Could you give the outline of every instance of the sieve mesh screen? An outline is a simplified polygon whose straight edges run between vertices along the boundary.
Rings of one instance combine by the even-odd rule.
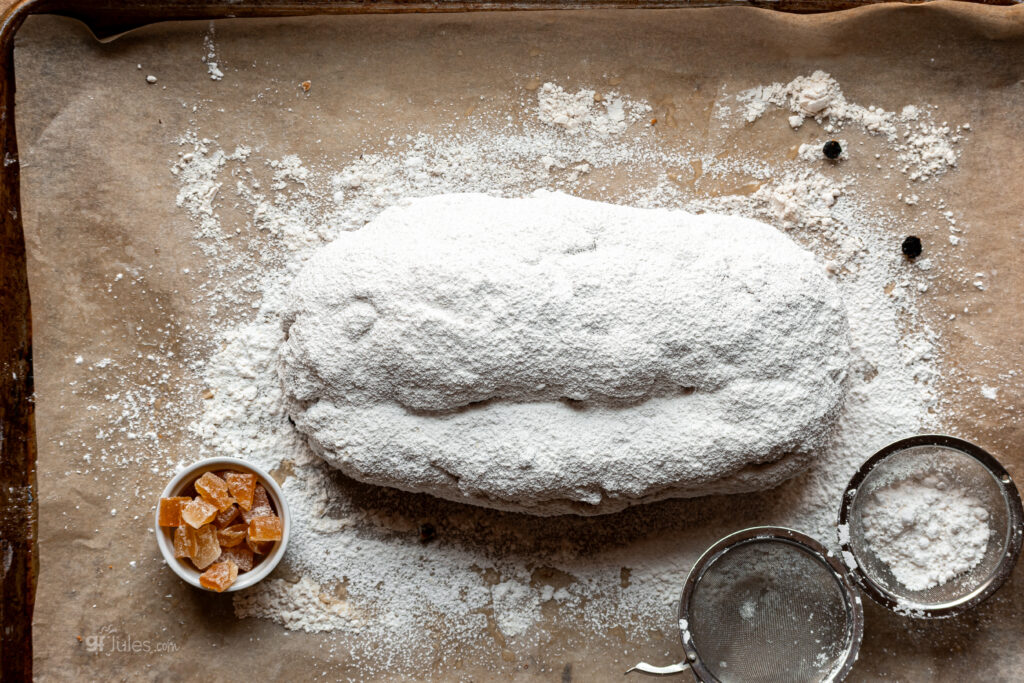
[[[752,539],[723,553],[709,563],[695,584],[688,611],[693,645],[708,671],[724,683],[735,681],[758,683],[825,680],[845,658],[852,642],[851,613],[846,592],[831,567],[800,546],[776,539]]]

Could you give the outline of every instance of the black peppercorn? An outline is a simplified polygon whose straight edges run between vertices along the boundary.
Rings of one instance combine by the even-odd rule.
[[[916,236],[907,236],[903,242],[901,248],[903,254],[910,259],[914,259],[922,253],[923,249],[921,240]]]
[[[838,159],[842,153],[842,148],[839,142],[835,140],[829,140],[824,145],[822,150],[825,157],[831,160]]]
[[[419,531],[419,538],[422,543],[427,543],[435,539],[437,535],[437,532],[433,524],[428,523],[420,524]]]

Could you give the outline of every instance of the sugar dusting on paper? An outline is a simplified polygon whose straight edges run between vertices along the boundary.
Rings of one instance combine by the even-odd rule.
[[[858,192],[856,178],[835,173],[810,151],[788,159],[753,159],[743,150],[662,146],[649,104],[637,99],[552,83],[522,93],[522,120],[480,116],[456,137],[442,130],[397,132],[386,144],[356,150],[345,160],[302,159],[289,149],[272,155],[253,140],[216,139],[195,125],[183,134],[170,170],[178,181],[177,205],[192,219],[195,243],[212,264],[204,273],[190,273],[209,319],[183,325],[192,345],[179,356],[153,353],[154,381],[129,383],[96,422],[111,448],[86,455],[85,467],[129,467],[115,441],[145,439],[150,467],[168,472],[201,456],[233,454],[280,473],[295,521],[286,572],[234,597],[239,618],[268,618],[287,628],[321,633],[327,650],[352,658],[368,671],[415,671],[422,658],[443,651],[491,650],[497,632],[511,652],[525,651],[537,641],[540,615],[562,615],[593,638],[621,645],[608,631],[619,626],[631,641],[644,642],[653,628],[675,637],[674,601],[688,569],[705,547],[741,522],[795,526],[824,540],[832,539],[839,494],[863,458],[892,439],[939,426],[946,406],[937,384],[944,370],[940,339],[916,307],[945,263],[940,255],[907,262],[881,225],[906,223],[908,230],[921,228],[890,206]],[[357,483],[342,476],[313,454],[288,417],[276,366],[288,285],[309,256],[342,232],[359,230],[386,208],[409,198],[465,191],[520,198],[541,188],[624,205],[734,214],[769,222],[818,256],[848,309],[852,354],[850,388],[835,437],[808,472],[765,493],[643,505],[615,516],[612,524],[569,517],[544,520],[462,506]],[[881,170],[906,186],[899,203],[920,208],[928,227],[948,233],[951,247],[970,237],[967,223],[937,195],[931,180],[956,170],[958,151],[970,141],[968,125],[950,126],[925,104],[909,104],[895,113],[849,102],[836,81],[820,72],[719,97],[713,125],[755,139],[754,127],[770,125],[820,133],[820,142],[842,135],[851,158],[870,148]],[[162,418],[191,422],[192,451],[160,442],[151,405],[163,400]],[[751,191],[709,195],[684,176],[685,168],[700,176],[754,184]],[[158,392],[159,368],[184,363],[197,379],[195,386]],[[83,355],[83,366],[96,373],[121,372],[137,360]],[[625,190],[614,190],[602,178],[629,176]],[[423,541],[418,529],[426,522],[437,528],[437,538]],[[224,218],[233,211],[242,216],[237,226]]]

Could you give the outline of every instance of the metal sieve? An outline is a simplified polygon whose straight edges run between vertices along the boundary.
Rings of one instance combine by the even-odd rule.
[[[663,668],[641,662],[627,671],[666,676],[690,669],[699,680],[708,682],[783,683],[843,680],[856,660],[863,633],[863,608],[843,565],[813,538],[783,527],[755,527],[731,534],[707,549],[691,570],[684,585],[679,606],[679,627],[686,660]]]
[[[939,435],[920,435],[892,443],[867,460],[850,481],[842,500],[839,518],[839,539],[843,557],[860,587],[874,600],[886,607],[914,617],[933,618],[953,616],[974,607],[994,593],[1010,575],[1021,550],[1024,515],[1019,494],[1010,476],[997,460],[978,446],[954,437]],[[908,478],[938,474],[977,500],[987,512],[990,535],[984,556],[975,567],[940,585],[922,590],[910,590],[898,581],[889,567],[877,556],[865,537],[863,513],[864,503],[878,490]]]

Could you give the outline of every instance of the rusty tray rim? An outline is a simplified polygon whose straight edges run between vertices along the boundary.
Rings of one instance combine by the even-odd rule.
[[[32,680],[32,617],[38,571],[36,454],[31,315],[26,252],[20,205],[20,174],[16,133],[14,51],[15,36],[28,15],[52,14],[73,18],[84,23],[99,41],[111,40],[130,30],[161,21],[323,15],[555,10],[673,9],[739,7],[794,13],[822,13],[888,3],[925,4],[932,0],[240,0],[7,0],[0,14],[0,149],[4,153],[0,173],[0,431],[0,551],[4,563],[0,592],[0,680]],[[1017,0],[961,0],[977,4],[1010,6],[1018,4]]]

